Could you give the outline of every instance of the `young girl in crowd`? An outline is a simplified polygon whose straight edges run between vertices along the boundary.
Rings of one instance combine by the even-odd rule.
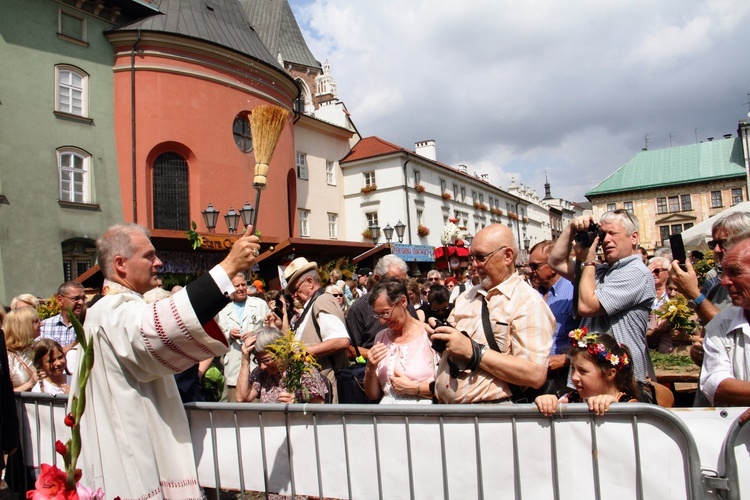
[[[572,344],[569,354],[571,365],[571,378],[576,390],[559,399],[556,395],[549,394],[538,396],[535,401],[539,411],[548,416],[554,415],[560,403],[571,403],[586,402],[590,410],[597,415],[604,415],[612,402],[637,402],[640,394],[633,372],[632,359],[628,347],[619,343],[610,335],[598,333],[589,334],[585,327],[571,331],[569,335]]]
[[[34,356],[33,361],[37,371],[46,375],[33,387],[32,392],[40,392],[53,395],[60,394],[68,394],[70,390],[71,374],[68,370],[67,365],[66,357],[60,344],[53,340],[44,338],[38,341],[34,347]]]

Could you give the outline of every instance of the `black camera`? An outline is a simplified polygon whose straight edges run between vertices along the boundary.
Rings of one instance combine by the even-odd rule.
[[[592,221],[591,220],[589,227],[585,230],[581,231],[576,234],[574,238],[576,243],[580,246],[584,248],[589,248],[593,243],[598,235],[600,243],[604,238],[605,233],[601,230],[599,225]]]
[[[447,341],[436,339],[432,339],[432,347],[436,352],[440,353],[444,352],[447,346]],[[447,322],[434,317],[435,321],[435,325],[434,329],[440,326],[448,326]]]

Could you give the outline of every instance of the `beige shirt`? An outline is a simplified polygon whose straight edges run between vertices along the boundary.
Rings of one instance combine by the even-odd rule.
[[[458,297],[449,320],[458,330],[467,332],[472,339],[481,344],[487,344],[481,316],[483,296],[487,296],[491,322],[496,342],[502,353],[516,356],[541,365],[547,365],[555,328],[554,316],[541,295],[516,274],[487,292],[479,284]],[[439,363],[435,389],[438,399],[444,403],[475,403],[502,399],[512,396],[507,383],[480,369],[470,373],[462,372],[455,379],[450,377],[447,355],[443,355]]]

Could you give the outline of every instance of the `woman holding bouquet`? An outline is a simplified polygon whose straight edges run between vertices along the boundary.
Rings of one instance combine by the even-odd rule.
[[[242,347],[242,361],[236,389],[237,402],[251,402],[257,399],[264,403],[324,403],[329,390],[324,379],[316,368],[309,365],[302,374],[300,381],[302,387],[288,392],[284,382],[286,373],[282,373],[276,359],[270,351],[269,347],[282,337],[281,331],[274,327],[266,326],[257,330],[254,335],[248,336]],[[258,366],[250,373],[250,356],[254,356],[256,362]]]

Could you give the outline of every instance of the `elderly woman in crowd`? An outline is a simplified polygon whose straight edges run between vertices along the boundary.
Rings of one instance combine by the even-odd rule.
[[[9,312],[3,322],[3,327],[8,355],[9,369],[14,389],[17,392],[30,391],[38,381],[37,371],[33,362],[33,344],[35,339],[39,337],[41,329],[41,323],[36,310],[32,307],[20,307]]]
[[[38,308],[40,304],[39,299],[33,295],[28,293],[24,293],[17,296],[12,299],[10,305],[10,309],[13,310],[24,307],[29,307]]]
[[[436,357],[427,334],[424,323],[410,315],[407,310],[407,288],[402,280],[395,278],[382,279],[367,296],[374,315],[385,328],[376,335],[373,347],[369,350],[364,382],[367,397],[373,401],[382,397],[381,404],[402,404],[431,403],[432,391],[430,387],[435,375]]]
[[[349,304],[342,290],[339,286],[335,285],[328,285],[325,290],[326,293],[333,295],[344,313],[345,315],[348,310]]]
[[[313,368],[311,372],[305,373],[302,377],[303,388],[292,394],[286,391],[282,382],[282,374],[271,353],[265,349],[282,335],[279,329],[271,326],[266,326],[260,328],[246,339],[242,347],[242,362],[236,388],[236,397],[238,402],[250,402],[257,399],[264,403],[323,403],[328,392],[328,387],[317,369]],[[250,372],[250,355],[253,355],[258,366]]]

